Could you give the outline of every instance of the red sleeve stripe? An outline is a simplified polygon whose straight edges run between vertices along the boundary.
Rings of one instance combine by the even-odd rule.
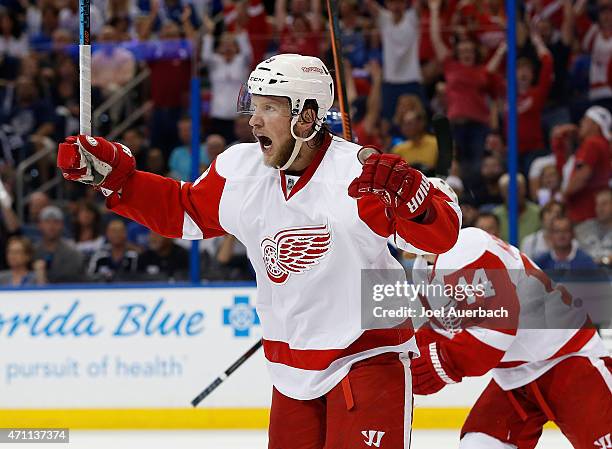
[[[320,371],[328,368],[336,360],[380,347],[392,347],[405,343],[413,337],[414,333],[413,328],[407,329],[381,329],[367,330],[356,340],[344,349],[292,349],[286,342],[263,339],[263,346],[266,358],[271,362],[278,363],[299,369]]]
[[[505,350],[500,350],[481,341],[468,332],[460,332],[451,339],[443,343],[447,355],[454,371],[462,376],[478,376],[482,375],[498,365],[505,353]]]
[[[437,254],[447,251],[455,244],[461,223],[461,213],[459,208],[445,195],[440,191],[436,190],[432,202],[428,223],[418,223],[408,220],[393,219],[388,213],[382,201],[376,197],[369,195],[360,198],[357,202],[359,218],[374,232],[383,237],[388,237],[392,234],[396,234],[395,242],[400,249],[419,254],[425,252]]]
[[[550,357],[546,360],[552,360],[573,353],[580,351],[588,342],[592,339],[596,332],[596,328],[584,328],[576,331],[572,338]]]
[[[385,238],[389,236],[393,233],[392,223],[387,214],[385,206],[381,200],[371,195],[367,195],[357,199],[358,214],[361,220],[375,233]]]
[[[107,207],[114,212],[142,224],[155,232],[170,238],[182,238],[182,233],[184,210],[181,204],[181,188],[177,181],[150,173],[140,171],[136,171],[127,181],[123,187],[121,195],[113,194],[107,200]]]
[[[107,207],[114,212],[131,219],[164,236],[171,238],[183,238],[185,229],[189,231],[188,238],[201,238],[195,228],[199,228],[204,238],[226,234],[219,222],[219,205],[225,183],[225,179],[216,173],[214,161],[208,171],[200,177],[196,183],[180,183],[172,179],[141,171],[137,171],[131,176],[123,187],[121,195],[113,194],[107,201]],[[186,222],[186,213],[191,221]]]
[[[428,223],[424,224],[408,220],[396,219],[396,233],[409,244],[425,252],[436,254],[440,254],[449,251],[457,241],[459,231],[461,223],[461,217],[460,212],[456,209],[454,203],[448,202],[448,197],[436,189],[434,193],[429,211],[429,218]]]
[[[588,344],[594,336],[597,331],[593,328],[584,328],[579,330],[554,354],[546,359],[548,361],[580,352],[584,346]],[[525,361],[511,361],[509,362],[501,362],[496,368],[512,368],[531,362]]]

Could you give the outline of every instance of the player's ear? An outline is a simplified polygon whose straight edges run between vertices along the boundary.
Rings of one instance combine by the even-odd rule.
[[[316,121],[316,114],[313,109],[309,108],[307,109],[305,108],[301,113],[295,127],[296,134],[303,137],[306,137],[312,134]]]
[[[311,124],[315,123],[317,117],[316,116],[316,112],[313,108],[307,107],[309,108],[304,108],[300,116],[300,122],[303,122],[310,125]]]

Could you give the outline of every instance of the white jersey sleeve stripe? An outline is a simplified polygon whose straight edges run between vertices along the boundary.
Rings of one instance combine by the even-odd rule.
[[[462,222],[462,213],[459,205],[456,203],[452,201],[448,201],[448,203],[457,215],[459,222],[459,227],[461,230]]]
[[[191,240],[196,240],[203,239],[204,237],[202,232],[195,222],[191,218],[185,211],[184,216],[182,232],[182,239]]]
[[[480,328],[482,327],[470,327],[464,330],[480,341],[492,347],[501,351],[506,351],[511,346],[515,339],[515,335],[506,334],[495,330]]]
[[[195,240],[204,239],[203,234],[201,230],[198,226],[188,214],[186,211],[184,214],[182,230],[182,239],[191,240]],[[181,181],[181,189],[186,182]],[[197,180],[199,181],[205,174],[204,174]]]
[[[590,357],[588,358],[593,365],[601,374],[604,381],[612,394],[612,374],[605,364],[602,358]]]

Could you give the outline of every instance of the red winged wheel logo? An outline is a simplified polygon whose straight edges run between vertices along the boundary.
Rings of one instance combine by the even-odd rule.
[[[331,235],[327,225],[320,225],[291,228],[280,231],[272,238],[266,237],[261,244],[263,258],[267,273],[271,281],[277,284],[285,284],[290,274],[300,274],[308,270],[318,263],[321,258],[325,256],[331,245]]]

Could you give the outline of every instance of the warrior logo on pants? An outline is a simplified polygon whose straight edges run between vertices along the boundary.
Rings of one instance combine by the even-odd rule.
[[[325,256],[331,246],[331,234],[327,224],[321,225],[291,228],[280,231],[272,238],[267,237],[261,242],[262,254],[267,273],[270,280],[277,284],[285,284],[290,274],[300,274],[310,269],[319,262],[321,258]]]
[[[603,449],[612,449],[612,441],[611,434],[609,433],[601,437],[594,442],[595,447]]]
[[[367,439],[363,442],[369,446],[373,446],[377,448],[380,447],[382,437],[384,436],[385,432],[372,430],[368,430],[370,431],[361,431],[362,435]]]

